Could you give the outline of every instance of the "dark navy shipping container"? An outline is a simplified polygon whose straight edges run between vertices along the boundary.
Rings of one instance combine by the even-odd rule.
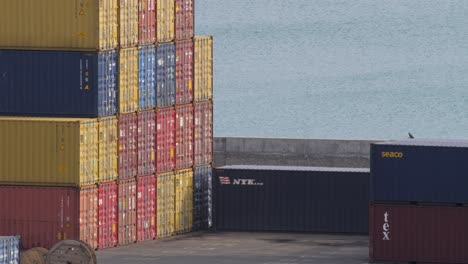
[[[156,74],[156,84],[157,106],[158,108],[169,107],[175,105],[175,95],[176,91],[175,88],[176,80],[175,76],[176,72],[175,70],[176,60],[176,52],[174,43],[162,43],[157,46],[157,51],[156,55],[157,59]]]
[[[369,205],[369,180],[370,174],[368,169],[344,168],[298,167],[266,166],[241,166],[237,165],[217,168],[213,179],[214,197],[214,225],[217,230],[266,231],[337,233],[346,233],[363,234],[368,233]]]
[[[201,166],[195,168],[194,177],[194,188],[193,192],[194,198],[194,205],[193,228],[195,230],[204,230],[209,229],[212,225],[212,171],[213,171],[211,166]]]
[[[393,141],[371,144],[371,201],[381,203],[413,203],[468,204],[468,141],[431,141],[412,139],[414,140]]]
[[[143,46],[139,47],[139,106],[140,110],[145,110],[152,109],[156,107],[156,91],[155,87],[156,81],[156,49],[154,45],[150,45],[148,46]]]
[[[115,51],[96,52],[56,51],[25,51],[5,50],[0,52],[0,101],[0,115],[52,116],[87,117],[99,117],[115,115],[117,111],[117,55]]]

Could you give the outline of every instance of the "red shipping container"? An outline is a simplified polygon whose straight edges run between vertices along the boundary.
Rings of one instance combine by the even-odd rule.
[[[155,44],[156,39],[156,7],[155,0],[139,0],[139,45]]]
[[[155,151],[156,147],[156,112],[152,111],[144,111],[142,112],[138,112],[138,138],[137,136],[138,144],[138,176],[142,176],[156,173]]]
[[[118,177],[120,179],[126,179],[136,177],[137,175],[137,116],[135,112],[130,114],[124,114],[119,117],[119,125],[118,123],[119,130],[118,169],[119,174]]]
[[[142,241],[154,239],[156,238],[156,179],[154,175],[148,175],[150,176],[139,177],[137,181],[138,186],[137,187],[137,240]]]
[[[212,163],[212,156],[213,134],[213,105],[211,101],[206,101],[194,104],[194,145],[194,157],[196,166],[204,165],[208,165]]]
[[[468,207],[450,207],[428,206],[375,204],[370,207],[370,230],[369,252],[371,261],[414,262],[459,263],[468,263],[468,250],[466,250],[468,243]]]
[[[193,108],[192,104],[185,105],[176,107],[176,169],[192,168],[193,164],[193,142]]]
[[[117,184],[114,182],[110,182],[108,183],[104,183],[99,185],[99,201],[98,199],[99,209],[98,219],[99,223],[98,242],[98,247],[100,249],[113,247],[117,245]]]
[[[93,248],[97,248],[97,196],[97,188],[94,186],[84,187],[81,189],[69,187],[44,187],[22,186],[0,186],[0,235],[8,236],[21,235],[21,245],[23,249],[27,249],[35,247],[44,247],[49,249],[60,240],[67,239],[71,239],[82,240],[90,244]]]
[[[157,172],[159,173],[173,171],[175,167],[175,108],[170,107],[168,108],[161,108],[157,110],[157,142],[156,146],[157,158],[156,157],[157,165]]]
[[[175,34],[176,40],[182,40],[192,38],[194,35],[194,4],[193,0],[175,0],[175,7],[176,11],[175,16]]]
[[[136,200],[137,188],[135,179],[129,179],[125,180],[120,180],[118,184],[118,245],[124,245],[136,242],[137,237],[136,232],[137,234],[136,223],[137,223],[136,216]]]
[[[184,41],[176,42],[175,47],[176,45],[176,105],[192,103],[193,99],[193,64],[194,44],[192,40],[188,40]]]

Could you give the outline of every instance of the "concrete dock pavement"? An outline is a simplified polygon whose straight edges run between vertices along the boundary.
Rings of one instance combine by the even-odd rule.
[[[152,263],[165,264],[185,263],[198,264],[298,264],[306,263],[319,264],[359,264],[368,263],[368,236],[335,235],[279,233],[216,232],[198,232],[169,238],[143,242],[131,245],[97,251],[98,263],[107,264],[125,264],[129,263],[148,264]]]

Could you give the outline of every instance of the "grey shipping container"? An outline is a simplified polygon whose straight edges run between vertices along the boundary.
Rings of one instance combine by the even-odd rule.
[[[17,236],[0,236],[0,263],[3,264],[14,264],[19,263],[20,259],[20,238]]]
[[[215,175],[213,180],[214,196],[214,225],[217,230],[262,231],[306,232],[329,233],[346,233],[363,234],[368,233],[369,205],[369,177],[370,173],[368,169],[344,168],[298,167],[267,166],[227,166],[215,169]]]
[[[0,101],[0,115],[50,116],[85,117],[99,117],[115,115],[117,110],[117,55],[115,51],[95,52],[55,51],[27,51],[5,50],[0,52]]]
[[[212,224],[212,172],[213,170],[211,166],[201,166],[195,168],[194,179],[194,188],[193,193],[194,197],[193,222],[193,230],[205,230],[211,228]]]
[[[468,204],[468,193],[466,189],[468,185],[468,141],[439,141],[415,140],[391,141],[371,144],[371,201],[378,203],[402,203],[439,204]]]
[[[175,69],[176,59],[176,52],[174,43],[162,43],[157,46],[156,51],[156,63],[157,61],[156,70],[156,101],[157,107],[161,108],[173,106],[175,105],[175,95],[176,91],[175,87],[176,81],[176,73]]]

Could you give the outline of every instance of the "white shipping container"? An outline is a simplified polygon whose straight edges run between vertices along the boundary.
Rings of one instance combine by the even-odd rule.
[[[3,264],[18,264],[20,260],[20,241],[19,237],[15,236],[0,236],[0,263]]]

